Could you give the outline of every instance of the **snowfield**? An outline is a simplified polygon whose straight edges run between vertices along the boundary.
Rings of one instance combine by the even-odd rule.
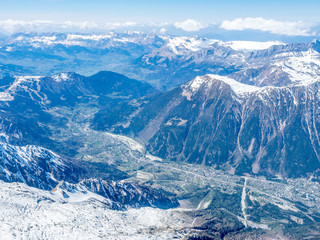
[[[95,194],[90,194],[90,198],[82,198],[82,201],[64,201],[62,196],[57,194],[29,187],[22,183],[6,183],[0,180],[0,240],[21,239],[110,239],[182,239],[185,232],[183,228],[189,224],[189,220],[184,216],[177,212],[170,210],[164,210],[151,208],[131,209],[124,211],[115,211],[109,209],[100,201],[101,197]],[[176,230],[181,228],[181,232]]]

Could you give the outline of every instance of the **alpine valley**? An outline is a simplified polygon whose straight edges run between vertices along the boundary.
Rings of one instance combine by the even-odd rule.
[[[0,41],[0,239],[236,239],[320,239],[320,41],[316,40],[308,43],[296,43],[239,41],[223,42],[218,40],[194,37],[180,37],[137,32],[119,33],[112,32],[103,34],[49,33],[17,33]]]

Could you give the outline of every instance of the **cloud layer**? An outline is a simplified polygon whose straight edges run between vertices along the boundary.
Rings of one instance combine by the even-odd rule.
[[[113,23],[109,22],[105,23],[87,22],[72,22],[68,21],[64,22],[57,22],[45,20],[24,21],[8,19],[9,20],[0,20],[0,33],[5,33],[10,34],[18,32],[48,32],[52,31],[61,32],[98,32],[118,29],[125,30],[130,30],[134,28],[136,30],[145,29],[143,31],[147,29],[164,34],[168,30],[170,33],[170,27],[183,30],[187,32],[196,32],[207,27],[211,27],[210,33],[214,33],[214,29],[219,28],[229,31],[234,30],[240,31],[245,30],[258,30],[266,32],[288,36],[316,36],[319,34],[313,31],[313,27],[319,27],[314,24],[298,21],[279,21],[271,19],[265,19],[261,17],[257,18],[238,18],[234,20],[225,20],[220,25],[214,24],[205,24],[193,19],[188,19],[184,21],[169,23],[154,23],[140,24],[133,22],[117,22]]]
[[[5,32],[10,34],[18,32],[25,32],[36,31],[34,32],[41,31],[39,32],[46,31],[79,31],[110,30],[118,28],[131,27],[138,25],[134,22],[114,23],[104,23],[100,24],[93,22],[70,22],[70,21],[59,23],[52,21],[43,20],[25,21],[20,21],[9,19],[8,20],[0,21],[0,31]]]
[[[172,23],[161,23],[157,24],[153,23],[143,24],[138,24],[134,22],[114,23],[79,22],[72,22],[68,21],[59,23],[58,22],[43,20],[25,21],[8,19],[6,20],[0,21],[0,32],[5,32],[11,34],[17,32],[28,32],[33,31],[37,32],[50,31],[103,31],[122,28],[137,27],[150,27],[159,28],[159,31],[164,32],[165,30],[163,27],[173,26],[188,32],[194,32],[206,27],[207,26],[198,21],[192,19],[188,19],[184,21]]]
[[[178,22],[174,23],[174,26],[181,29],[185,31],[199,31],[201,29],[206,27],[205,25],[200,22],[193,19],[187,19],[187,20],[180,22]]]
[[[287,21],[278,21],[271,19],[265,19],[260,17],[258,18],[238,18],[232,21],[226,20],[221,23],[220,28],[227,30],[257,30],[269,32],[274,34],[278,34],[292,36],[311,36],[316,34],[311,32],[311,28],[315,25],[307,23],[300,21],[295,21],[291,22]]]

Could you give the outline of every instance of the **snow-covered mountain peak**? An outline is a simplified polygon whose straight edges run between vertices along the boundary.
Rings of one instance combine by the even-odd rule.
[[[70,40],[84,40],[99,41],[105,39],[109,39],[113,37],[115,33],[111,32],[110,33],[102,34],[70,34],[67,35],[67,39]]]
[[[71,77],[71,73],[65,72],[67,73],[60,73],[52,76],[52,79],[57,82],[64,82],[69,81],[71,80],[70,75]]]
[[[283,60],[273,62],[275,65],[282,68],[282,70],[288,74],[291,80],[294,85],[307,85],[316,82],[320,80],[320,55],[316,50],[311,49],[301,52],[289,52],[278,55],[277,58],[283,58]]]
[[[18,33],[12,36],[3,42],[5,52],[9,48],[10,52],[20,47],[29,47],[37,49],[42,49],[53,48],[58,45],[59,46],[63,45],[68,48],[70,47],[77,46],[102,49],[110,47],[122,47],[132,43],[141,46],[149,47],[157,43],[159,39],[163,42],[165,41],[153,34],[145,34],[136,32],[124,33],[119,33],[111,32],[95,34],[77,33],[56,33]]]
[[[175,54],[180,55],[186,52],[187,51],[191,51],[193,52],[201,50],[201,49],[210,47],[211,45],[215,43],[220,42],[219,40],[209,39],[194,37],[175,37],[173,38],[168,38],[168,42],[167,45]]]
[[[249,50],[247,51],[256,50],[262,50],[270,48],[271,46],[280,45],[284,45],[284,43],[279,41],[269,41],[265,42],[251,41],[231,41],[223,43],[224,46],[228,46],[237,51],[240,50]]]
[[[11,89],[15,89],[16,87],[20,86],[25,83],[36,81],[38,81],[44,76],[15,76],[15,80],[13,84],[9,87],[11,87]]]
[[[171,38],[167,37],[167,45],[175,54],[180,55],[184,54],[188,51],[195,52],[203,49],[212,47],[214,43],[224,47],[229,47],[236,51],[247,51],[264,50],[276,45],[284,45],[284,43],[279,41],[268,41],[264,42],[252,41],[234,41],[224,42],[219,40],[194,37],[175,37]]]
[[[232,91],[238,95],[239,96],[245,96],[248,94],[259,91],[261,88],[259,87],[241,83],[229,77],[225,76],[218,75],[212,74],[208,74],[206,75],[197,77],[188,83],[182,86],[183,90],[183,95],[187,97],[189,101],[193,95],[197,92],[198,92],[200,88],[209,89],[211,88],[213,83],[217,81],[219,81],[223,82],[231,87]]]
[[[209,74],[205,76],[207,76],[214,80],[218,80],[223,82],[229,85],[234,92],[239,95],[241,95],[249,93],[256,92],[260,90],[260,87],[250,85],[241,83],[231,78],[224,76],[217,75],[211,74]]]
[[[23,36],[21,35],[14,39],[17,41],[22,42],[26,42],[31,41],[35,43],[35,44],[39,43],[43,43],[49,45],[53,44],[53,42],[57,40],[57,36],[54,35],[50,36],[43,35],[35,36]]]

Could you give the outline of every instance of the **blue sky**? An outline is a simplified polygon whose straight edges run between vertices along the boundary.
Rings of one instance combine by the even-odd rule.
[[[172,29],[195,33],[204,30],[218,33],[235,31],[244,35],[244,31],[258,31],[269,34],[287,36],[319,37],[320,27],[320,0],[314,0],[234,0],[160,0],[58,0],[0,0],[0,32],[9,34],[19,31],[51,31],[55,30],[76,31],[95,31],[122,28],[138,28],[142,26],[159,31],[173,31]]]
[[[2,20],[10,18],[12,19],[27,20],[44,19],[58,21],[94,21],[98,22],[107,21],[130,21],[141,22],[152,21],[156,22],[171,21],[180,21],[190,18],[205,22],[205,23],[218,22],[223,20],[244,17],[259,17],[291,21],[295,20],[312,21],[319,21],[320,0],[316,0],[249,0],[194,0],[163,0],[159,1],[151,0],[55,0],[0,0],[0,17]]]

